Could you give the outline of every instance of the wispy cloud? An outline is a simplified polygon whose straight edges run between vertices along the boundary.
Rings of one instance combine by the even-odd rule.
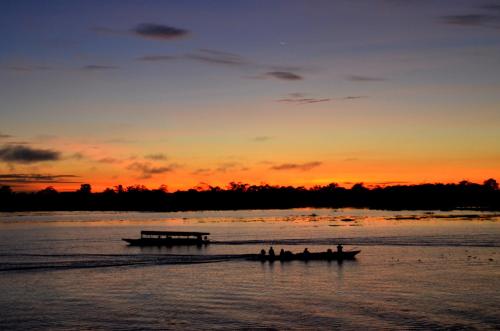
[[[111,138],[113,139],[108,139],[103,141],[104,143],[111,144],[133,144],[138,142],[134,140],[130,140],[125,138]]]
[[[176,168],[176,165],[172,164],[168,166],[153,166],[151,163],[147,162],[134,162],[127,167],[127,169],[134,171],[140,172],[143,176],[141,178],[145,179],[150,178],[154,175],[166,173],[171,172]]]
[[[287,95],[291,98],[302,98],[306,97],[307,94],[302,92],[292,92],[294,93],[290,93]]]
[[[453,25],[468,26],[483,26],[488,24],[498,19],[496,16],[481,14],[467,14],[463,15],[454,15],[442,16],[441,19],[444,23]]]
[[[226,162],[219,164],[219,165],[215,170],[216,172],[220,172],[224,173],[229,170],[238,167],[240,164],[236,162]]]
[[[106,157],[98,160],[96,160],[100,163],[113,164],[120,163],[123,162],[119,159],[114,158],[110,157]]]
[[[165,154],[159,153],[155,154],[150,154],[145,156],[145,158],[158,161],[163,160],[167,160],[168,158]]]
[[[12,71],[25,72],[44,71],[53,69],[49,66],[41,65],[13,65],[12,66],[8,66],[5,68]]]
[[[8,144],[11,145],[29,145],[30,143],[26,141],[8,141]]]
[[[354,100],[358,99],[367,98],[367,96],[347,96],[345,97],[340,98],[343,100]]]
[[[500,11],[500,4],[496,3],[492,3],[488,4],[485,4],[480,6],[479,8],[494,11]]]
[[[77,152],[69,156],[70,159],[81,160],[85,158],[85,155],[83,153]]]
[[[327,102],[333,100],[330,98],[321,98],[323,99],[317,98],[287,98],[283,99],[276,100],[279,102],[291,103],[300,104],[309,104],[316,103]]]
[[[160,54],[146,55],[138,58],[135,60],[146,62],[167,62],[175,60],[182,60],[202,62],[202,63],[219,65],[230,66],[242,66],[251,65],[251,63],[238,54],[227,52],[215,50],[207,49],[200,49],[195,52],[188,53],[184,54],[175,55],[167,54]]]
[[[190,31],[183,29],[161,24],[151,23],[142,23],[133,28],[132,32],[141,37],[160,40],[169,40],[181,38],[187,36]]]
[[[235,66],[240,66],[249,64],[249,62],[239,55],[234,53],[220,51],[208,49],[199,49],[197,53],[191,53],[184,55],[185,58],[207,63],[212,64],[226,65]]]
[[[293,81],[301,80],[304,78],[298,74],[288,71],[270,71],[265,74],[265,76],[275,78],[280,80]]]
[[[379,82],[387,80],[384,78],[371,76],[355,75],[350,75],[346,77],[348,78],[346,79],[357,82]]]
[[[318,161],[312,161],[314,162],[300,163],[286,163],[270,167],[270,169],[275,170],[295,170],[306,171],[319,166],[323,163]]]
[[[134,60],[145,62],[156,63],[166,63],[176,61],[194,61],[207,64],[238,68],[244,68],[259,71],[266,71],[262,74],[253,76],[246,76],[247,78],[258,79],[267,79],[271,78],[288,81],[296,81],[305,79],[302,75],[297,72],[305,71],[305,67],[295,66],[275,66],[267,64],[263,64],[252,61],[239,54],[225,51],[203,48],[192,52],[181,54],[150,54],[138,57]]]
[[[0,132],[0,139],[5,139],[12,138],[12,135],[6,134]]]
[[[38,149],[23,145],[5,145],[0,148],[0,160],[5,162],[20,163],[32,163],[46,161],[58,161],[61,157],[60,152],[48,149]]]
[[[192,172],[190,173],[193,175],[208,175],[212,172],[210,168],[200,168],[196,169]]]
[[[296,93],[291,93],[285,98],[279,99],[276,101],[284,103],[301,104],[311,104],[316,103],[327,102],[332,100],[332,98],[321,98],[305,97],[308,95],[304,93],[294,92]]]
[[[212,175],[216,173],[225,173],[229,171],[248,171],[249,169],[248,167],[244,167],[241,163],[237,162],[225,162],[218,164],[218,166],[217,167],[213,169],[209,168],[198,168],[191,172],[192,175],[198,175],[205,176]]]
[[[265,142],[273,139],[273,137],[269,136],[257,136],[253,138],[252,137],[252,141],[259,142]]]
[[[67,180],[73,178],[77,178],[80,176],[70,175],[61,175],[39,174],[0,174],[0,183],[9,184],[15,184],[38,183],[79,183],[74,181]]]
[[[169,55],[144,55],[146,56],[139,57],[135,60],[141,61],[150,62],[159,62],[175,60],[179,59],[179,56]]]
[[[108,65],[90,64],[91,65],[86,65],[80,68],[83,70],[86,71],[99,71],[110,70],[114,70],[119,68],[118,66]]]
[[[475,8],[484,12],[482,13],[474,12],[465,14],[457,15],[446,15],[439,17],[440,21],[446,24],[467,27],[487,27],[491,28],[500,29],[500,5],[498,2],[481,5]]]

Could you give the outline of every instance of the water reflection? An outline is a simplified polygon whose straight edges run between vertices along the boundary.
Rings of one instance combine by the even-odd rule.
[[[475,219],[464,217],[403,219],[415,215],[430,215],[423,212],[395,212],[360,210],[322,210],[260,211],[173,214],[141,213],[49,213],[0,216],[0,269],[17,265],[39,267],[30,271],[0,271],[0,329],[10,330],[43,329],[251,329],[257,328],[280,329],[459,329],[498,329],[500,325],[498,292],[500,229],[497,216]],[[207,231],[219,242],[205,247],[128,247],[120,238],[136,234],[142,229],[165,229]],[[334,249],[341,238],[347,251],[361,245],[362,251],[356,261],[262,262],[236,258],[242,254],[255,254],[272,244],[275,248],[300,252],[307,246],[311,252]],[[355,219],[351,222],[342,222],[342,218]],[[343,226],[355,222],[361,226]],[[313,212],[315,221],[307,220]]]

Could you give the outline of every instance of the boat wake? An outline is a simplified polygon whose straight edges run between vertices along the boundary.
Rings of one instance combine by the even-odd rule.
[[[154,254],[72,254],[65,255],[61,254],[53,255],[43,254],[2,254],[0,257],[0,272],[17,271],[42,270],[56,270],[119,267],[166,265],[212,263],[249,258],[250,255],[246,254],[232,255],[187,255],[165,254],[158,255]]]
[[[330,246],[339,244],[360,245],[371,246],[375,245],[388,246],[420,246],[443,247],[500,247],[500,243],[498,235],[486,234],[477,234],[473,236],[444,235],[419,237],[409,236],[353,237],[327,238],[299,238],[285,239],[247,240],[223,241],[211,241],[211,244],[222,245],[325,245]]]

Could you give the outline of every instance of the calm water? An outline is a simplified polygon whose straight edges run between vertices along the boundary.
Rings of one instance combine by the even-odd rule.
[[[95,330],[100,329],[128,330],[151,329],[357,329],[500,329],[500,214],[464,211],[446,212],[404,211],[398,212],[348,209],[297,209],[291,210],[161,213],[123,213],[79,212],[0,214],[0,330],[61,329]],[[358,248],[362,250],[357,260],[342,263],[315,261],[270,264],[243,260],[239,254],[255,253],[272,245],[277,249],[323,251],[339,242],[345,243],[345,249]],[[208,231],[215,242],[207,247],[153,248],[127,247],[121,238],[138,236],[140,230],[166,230]]]

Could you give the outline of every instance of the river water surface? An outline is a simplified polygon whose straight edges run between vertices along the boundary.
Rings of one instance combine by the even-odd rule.
[[[433,212],[419,211],[381,211],[361,209],[293,209],[283,210],[159,213],[68,212],[0,214],[0,330],[86,330],[253,329],[299,330],[310,329],[449,329],[500,330],[500,214],[474,211]],[[341,263],[324,261],[264,263],[242,259],[241,254],[255,253],[272,245],[276,251],[283,249],[299,252],[306,247],[311,251],[325,251],[338,243],[344,244],[344,249],[362,249],[356,260]],[[141,230],[203,231],[211,233],[212,245],[200,247],[129,247],[120,238],[137,238]]]

